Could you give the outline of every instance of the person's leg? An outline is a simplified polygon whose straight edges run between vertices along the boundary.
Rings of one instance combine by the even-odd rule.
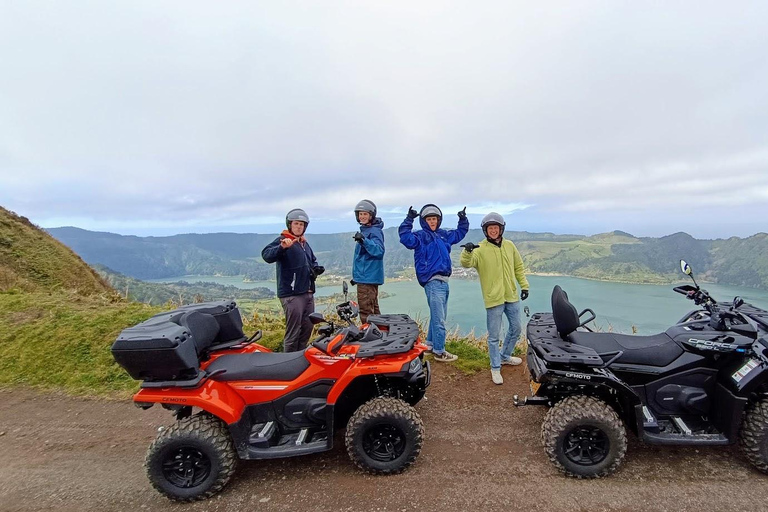
[[[303,310],[303,303],[295,296],[285,297],[280,299],[285,315],[286,330],[283,342],[284,352],[291,352],[299,350],[298,343],[301,333]]]
[[[501,359],[506,361],[510,359],[519,340],[521,334],[522,328],[520,317],[520,301],[509,303],[505,303],[504,308],[504,313],[508,319],[509,328],[503,343],[501,355]]]
[[[487,316],[488,342],[489,355],[491,367],[492,370],[500,370],[501,364],[501,359],[499,351],[499,339],[504,309],[504,305],[500,305],[486,309]]]
[[[375,285],[363,284],[357,283],[357,295],[359,306],[361,323],[366,323],[368,316],[375,313],[376,303],[377,286]]]
[[[311,336],[314,325],[312,323],[309,317],[309,315],[315,311],[314,302],[314,294],[310,293],[300,296],[302,305],[302,314],[301,331],[298,340],[298,345],[297,350],[304,350]]]
[[[373,289],[373,301],[372,299],[373,307],[373,313],[377,315],[381,314],[379,306],[378,297],[379,285],[371,285]]]
[[[431,339],[434,354],[442,354],[445,350],[445,319],[448,290],[448,283],[438,280],[433,280],[428,282],[425,288],[428,304],[430,311],[430,320],[429,335]]]

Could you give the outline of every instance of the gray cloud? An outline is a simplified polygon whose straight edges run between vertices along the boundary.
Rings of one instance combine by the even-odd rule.
[[[738,9],[717,4],[632,5],[600,2],[554,4],[429,2],[343,3],[67,2],[6,2],[0,22],[0,203],[48,226],[67,221],[87,227],[138,232],[147,228],[212,229],[218,226],[276,226],[286,210],[300,204],[332,230],[360,197],[370,197],[395,219],[409,204],[438,203],[448,211],[466,204],[478,214],[488,207],[509,212],[532,230],[593,232],[615,228],[656,235],[685,229],[699,236],[747,235],[762,229],[768,212],[768,110],[764,92],[768,83],[768,8],[762,2],[740,3]]]

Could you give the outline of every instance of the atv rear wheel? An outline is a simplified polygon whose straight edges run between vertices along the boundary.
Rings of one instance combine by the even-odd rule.
[[[150,446],[146,456],[145,465],[149,480],[155,489],[170,499],[178,501],[190,501],[208,498],[222,490],[232,476],[236,465],[237,457],[229,434],[224,424],[218,419],[205,413],[183,419],[161,432]]]
[[[541,435],[545,450],[551,461],[558,469],[567,475],[578,478],[595,478],[609,475],[618,468],[626,452],[627,442],[624,426],[614,409],[601,400],[588,396],[580,395],[566,398],[550,409],[543,422]]]
[[[740,437],[740,445],[743,452],[746,457],[752,465],[762,472],[768,473],[768,398],[765,398],[748,406],[743,422]]]
[[[373,474],[393,474],[402,472],[415,461],[421,450],[423,437],[423,424],[416,410],[402,400],[386,397],[378,397],[367,402],[358,408],[348,422],[345,439],[348,453],[353,462],[362,469]]]

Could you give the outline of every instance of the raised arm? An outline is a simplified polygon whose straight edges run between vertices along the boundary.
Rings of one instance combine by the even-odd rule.
[[[266,263],[273,263],[280,259],[285,251],[280,244],[281,240],[279,236],[278,238],[266,246],[262,251],[262,257]]]
[[[409,212],[409,213],[399,227],[398,232],[401,244],[402,244],[409,249],[415,249],[419,244],[419,239],[412,233],[414,217],[411,215],[412,207]]]

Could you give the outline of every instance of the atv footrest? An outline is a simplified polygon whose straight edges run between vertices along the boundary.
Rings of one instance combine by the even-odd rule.
[[[269,448],[271,441],[277,432],[277,428],[274,421],[270,421],[266,423],[254,425],[249,436],[249,445],[260,448]]]
[[[644,429],[642,439],[649,444],[678,445],[723,445],[730,444],[730,440],[723,434],[717,431],[710,425],[700,422],[694,422],[695,426],[693,428],[679,417],[672,417],[669,419],[657,420],[656,432]]]
[[[311,433],[305,430],[301,432],[294,433],[281,436],[277,444],[273,446],[265,447],[251,443],[248,447],[247,454],[247,459],[266,459],[290,457],[302,455],[324,451],[330,449],[328,434],[323,431]]]

